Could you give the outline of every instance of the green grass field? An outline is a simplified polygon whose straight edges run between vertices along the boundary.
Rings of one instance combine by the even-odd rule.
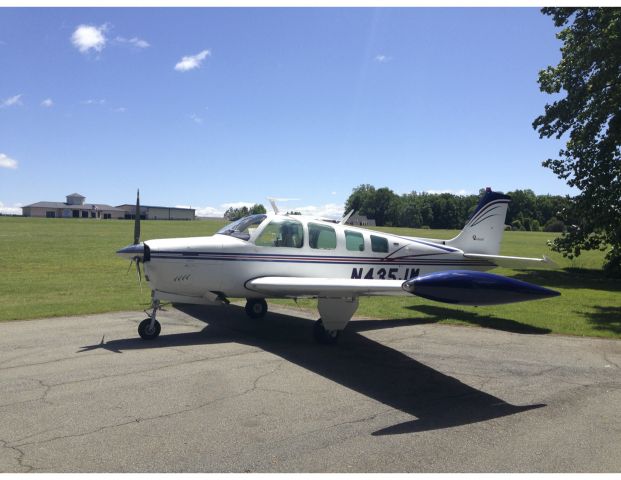
[[[115,255],[117,249],[132,242],[133,221],[96,221],[84,219],[49,219],[0,217],[0,321],[143,309],[149,305],[149,289],[145,284],[141,293],[134,268],[127,274],[128,263]],[[551,299],[492,307],[454,307],[413,297],[384,297],[362,298],[357,315],[386,319],[408,319],[414,323],[438,322],[471,325],[525,333],[553,333],[621,338],[621,281],[606,279],[601,272],[603,253],[587,252],[572,262],[550,251],[545,243],[555,234],[528,232],[505,232],[501,254],[536,257],[546,254],[559,264],[560,269],[521,271],[497,268],[494,272],[558,290],[562,296]],[[182,222],[142,221],[142,239],[207,235],[214,233],[225,222],[209,221]],[[437,238],[452,238],[454,231],[377,228],[383,231]],[[302,307],[314,307],[313,300],[300,301]]]

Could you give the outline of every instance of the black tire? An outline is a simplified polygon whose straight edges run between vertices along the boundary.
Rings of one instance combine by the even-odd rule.
[[[138,328],[138,332],[141,338],[145,340],[152,340],[158,337],[161,330],[161,326],[159,322],[155,320],[153,328],[150,328],[151,324],[151,319],[147,318],[140,323]]]
[[[263,318],[266,314],[268,310],[267,302],[263,299],[248,299],[245,307],[246,314],[251,318],[256,319]]]
[[[340,330],[326,330],[324,326],[321,318],[314,323],[313,331],[314,337],[316,342],[320,344],[325,344],[329,345],[336,344],[340,335]]]

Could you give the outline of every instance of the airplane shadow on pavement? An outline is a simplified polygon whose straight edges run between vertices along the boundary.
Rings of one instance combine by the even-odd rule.
[[[312,338],[312,320],[270,312],[261,320],[252,320],[246,316],[243,308],[231,305],[227,307],[205,307],[189,305],[174,305],[177,309],[208,325],[200,332],[163,335],[152,341],[144,341],[138,338],[115,340],[82,348],[81,352],[101,348],[119,353],[125,350],[232,342],[253,346],[273,354],[377,401],[418,418],[373,432],[374,435],[405,434],[459,426],[507,416],[546,406],[542,404],[519,406],[510,404],[423,364],[404,354],[361,335],[361,331],[411,324],[409,320],[372,320],[352,321],[344,331],[337,346],[317,345]]]

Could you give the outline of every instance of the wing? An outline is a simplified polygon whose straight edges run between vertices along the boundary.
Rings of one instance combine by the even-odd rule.
[[[537,258],[518,257],[481,254],[476,254],[464,253],[465,258],[487,261],[496,266],[510,268],[519,269],[542,268],[557,268],[557,264],[547,257]]]
[[[366,295],[403,295],[403,280],[344,279],[328,278],[284,277],[259,277],[246,282],[246,288],[266,295],[278,297],[300,297],[307,296],[330,297],[342,297]]]

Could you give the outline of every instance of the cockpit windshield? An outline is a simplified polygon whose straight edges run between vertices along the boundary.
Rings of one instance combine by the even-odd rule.
[[[232,236],[244,240],[248,240],[254,231],[268,216],[264,214],[257,214],[241,218],[231,223],[216,232],[216,234],[220,234]]]

